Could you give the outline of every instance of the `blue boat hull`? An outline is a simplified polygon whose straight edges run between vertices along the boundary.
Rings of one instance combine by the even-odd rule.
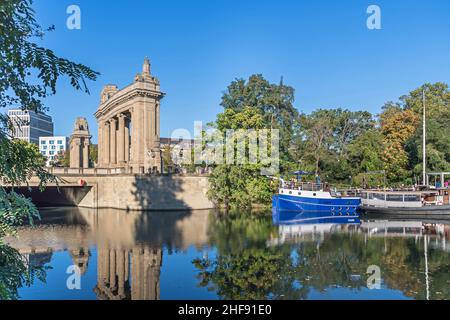
[[[349,215],[351,216],[343,215],[334,215],[330,212],[326,212],[324,211],[320,212],[304,211],[283,211],[273,208],[273,214],[272,216],[274,225],[292,225],[315,224],[360,224],[360,220],[359,215]]]
[[[353,216],[358,215],[358,212],[361,206],[361,200],[357,198],[332,198],[330,199],[318,198],[300,197],[288,195],[282,195],[278,194],[273,196],[272,203],[273,208],[278,211],[286,211],[319,212],[329,213],[332,216]]]

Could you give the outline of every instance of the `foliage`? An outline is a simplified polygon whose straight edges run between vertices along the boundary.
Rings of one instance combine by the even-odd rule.
[[[450,128],[449,124],[450,116],[450,91],[447,84],[441,83],[426,84],[414,90],[408,95],[401,97],[401,105],[403,109],[413,110],[416,115],[420,118],[421,123],[423,119],[423,113],[422,92],[425,91],[426,113],[427,137],[427,170],[432,171],[450,171]],[[413,174],[420,175],[422,168],[422,127],[418,126],[415,131],[414,135],[407,141],[405,150],[408,154],[409,160],[409,164],[408,168],[413,170]]]
[[[427,253],[424,248],[423,237],[383,237],[373,236],[368,238],[359,226],[335,225],[333,231],[312,233],[304,232],[297,236],[279,236],[269,217],[233,213],[225,217],[212,219],[208,228],[210,243],[217,251],[214,257],[194,259],[193,263],[198,272],[199,285],[215,291],[221,299],[306,299],[312,291],[324,293],[335,288],[347,288],[353,291],[366,289],[368,277],[368,266],[375,265],[380,267],[382,279],[382,288],[400,291],[407,297],[418,299],[426,299],[425,268],[425,254],[427,254],[430,282],[430,290],[431,299],[448,299],[450,294],[448,287],[450,252],[430,246]],[[282,242],[275,246],[278,240]]]
[[[19,298],[18,292],[18,288],[25,286],[29,286],[37,279],[45,283],[46,273],[45,268],[31,265],[28,260],[15,249],[0,242],[0,300],[15,300]]]
[[[73,87],[89,93],[85,80],[95,80],[98,74],[87,67],[56,56],[53,51],[38,45],[32,40],[43,39],[45,32],[36,22],[33,9],[31,8],[32,0],[7,0],[0,3],[0,107],[20,106],[29,110],[43,110],[43,105],[41,99],[56,92],[56,81],[61,76],[68,76]],[[36,84],[36,76],[41,82]],[[55,29],[50,27],[47,31]]]
[[[32,0],[9,0],[0,2],[0,108],[13,107],[40,112],[45,110],[42,100],[50,95],[55,94],[57,81],[62,76],[67,76],[75,89],[89,92],[85,80],[96,80],[98,73],[85,66],[57,56],[52,50],[40,46],[35,42],[42,40],[46,31],[52,31],[54,27],[43,30],[36,21],[32,7]],[[0,182],[2,186],[0,190],[0,297],[5,298],[17,298],[17,288],[24,283],[28,284],[34,279],[19,253],[13,249],[1,243],[1,239],[4,235],[13,233],[16,226],[25,223],[32,223],[34,218],[38,217],[38,211],[29,199],[23,197],[14,192],[14,187],[27,183],[31,177],[36,176],[39,180],[39,187],[44,188],[46,183],[56,180],[44,170],[45,160],[36,147],[25,142],[7,139],[13,124],[5,114],[0,113]],[[11,185],[12,189],[7,191],[3,185]],[[25,123],[16,123],[21,126]]]
[[[404,110],[396,106],[386,105],[383,112],[380,116],[381,131],[383,135],[383,140],[384,148],[382,156],[387,174],[389,180],[393,182],[405,181],[409,176],[408,167],[408,155],[405,149],[406,142],[412,137],[419,123],[419,119],[412,109],[408,109]]]
[[[285,289],[292,287],[293,280],[291,271],[293,266],[289,257],[290,252],[276,247],[266,248],[266,241],[275,230],[270,220],[265,217],[249,215],[242,215],[233,213],[227,217],[220,217],[212,220],[209,227],[211,243],[219,249],[216,259],[194,259],[193,264],[199,271],[197,276],[200,286],[206,287],[210,290],[215,290],[220,297],[224,299],[242,300],[247,299],[281,299],[285,293]],[[303,294],[303,289],[294,289],[291,298],[300,298]]]
[[[247,162],[240,164],[236,150],[237,145],[234,145],[234,164],[227,163],[215,165],[209,179],[210,183],[208,194],[210,198],[227,208],[231,207],[248,208],[255,204],[267,204],[270,200],[274,190],[273,186],[268,178],[260,174],[264,163],[251,164]],[[230,129],[235,130],[235,135],[238,140],[246,138],[247,131],[239,132],[239,129],[253,129],[257,134],[259,130],[264,129],[265,124],[262,112],[258,108],[246,106],[239,111],[234,109],[226,109],[223,113],[218,115],[214,127],[220,131],[225,132]],[[249,141],[245,141],[246,156],[248,154],[248,145]]]
[[[224,108],[225,112],[229,109],[233,110],[239,113],[247,107],[253,107],[260,111],[265,128],[271,128],[280,130],[280,146],[281,168],[288,166],[293,160],[290,155],[289,151],[294,135],[294,129],[298,112],[293,106],[294,100],[294,88],[284,85],[282,79],[279,84],[269,83],[260,73],[249,77],[247,81],[243,79],[238,79],[232,82],[228,87],[222,98],[221,106]]]
[[[95,167],[95,166],[98,161],[98,145],[96,144],[90,144],[89,147],[89,165],[91,168]]]
[[[364,161],[362,153],[357,157],[351,157],[351,151],[355,150],[354,144],[369,131],[374,130],[375,126],[375,121],[370,113],[365,111],[352,111],[345,109],[337,108],[339,109],[319,109],[309,114],[304,114],[300,115],[298,133],[291,152],[295,155],[302,169],[312,171],[323,176],[329,181],[334,182],[350,182],[348,179],[360,173],[355,171],[355,166],[361,168],[361,163],[355,163],[354,161]]]

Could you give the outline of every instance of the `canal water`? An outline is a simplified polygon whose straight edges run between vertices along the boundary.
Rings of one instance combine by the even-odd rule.
[[[369,217],[354,222],[312,221],[305,223],[292,220],[278,224],[273,221],[271,214],[231,214],[225,217],[211,211],[145,213],[74,208],[41,209],[42,220],[35,227],[20,227],[16,236],[7,238],[0,250],[11,257],[0,268],[9,272],[3,279],[2,298],[35,299],[450,299],[450,221],[415,218],[382,219]]]

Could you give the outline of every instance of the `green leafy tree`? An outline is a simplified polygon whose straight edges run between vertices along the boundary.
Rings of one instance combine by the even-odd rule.
[[[238,164],[236,145],[234,151],[234,164],[227,163],[215,165],[209,178],[210,184],[210,188],[208,194],[211,199],[220,205],[224,205],[226,209],[235,207],[248,209],[254,204],[268,205],[274,190],[273,186],[268,178],[261,175],[262,163],[252,164]],[[244,107],[240,112],[233,109],[226,109],[223,113],[218,115],[216,123],[212,124],[217,129],[221,132],[225,132],[230,129],[235,130],[236,136],[245,135],[248,133],[236,131],[240,129],[251,129],[257,131],[264,128],[265,124],[262,111],[254,107]],[[248,141],[245,141],[245,148],[248,155]],[[237,139],[244,139],[246,136],[241,136]]]
[[[15,107],[40,112],[45,110],[42,100],[50,95],[55,94],[57,81],[62,76],[67,76],[74,88],[89,92],[85,80],[95,80],[98,74],[86,66],[68,60],[57,56],[52,50],[40,46],[36,41],[42,40],[46,31],[54,30],[54,26],[45,30],[36,22],[32,5],[32,0],[9,0],[0,2],[0,108]],[[12,140],[8,137],[12,124],[9,118],[4,114],[0,112],[0,226],[1,230],[0,241],[4,253],[9,248],[1,243],[3,235],[14,233],[14,227],[23,223],[29,223],[38,217],[38,211],[29,199],[25,198],[14,192],[14,188],[6,190],[4,186],[8,185],[13,187],[24,184],[34,175],[39,179],[41,188],[45,187],[46,183],[55,179],[44,170],[45,161],[38,151],[37,147],[18,141]],[[27,267],[21,259],[7,260],[11,254],[17,256],[9,250],[10,254],[3,256],[0,267],[2,271],[8,268],[23,270]],[[0,291],[3,296],[15,297],[14,293],[17,286],[23,284],[19,281],[11,281],[2,277],[6,284],[0,287]]]
[[[89,147],[89,165],[91,168],[95,167],[98,161],[98,145],[96,144],[90,144]]]
[[[231,109],[237,112],[241,112],[247,107],[254,107],[261,111],[262,120],[266,128],[278,129],[280,133],[280,163],[282,170],[290,164],[293,160],[289,151],[294,135],[294,128],[296,125],[296,120],[299,112],[293,107],[295,90],[292,87],[284,85],[282,79],[279,84],[271,83],[264,78],[260,73],[249,77],[247,81],[243,79],[238,79],[232,82],[228,87],[222,98],[221,106],[226,110]]]
[[[409,109],[415,112],[420,119],[420,124],[423,120],[423,104],[422,93],[425,91],[427,135],[427,169],[430,171],[450,171],[450,126],[448,125],[450,120],[450,91],[447,84],[441,83],[435,83],[433,84],[426,84],[414,90],[407,95],[400,98],[400,104],[403,109]],[[422,127],[418,125],[412,137],[407,141],[405,149],[409,157],[409,166],[415,175],[420,175],[422,168],[423,155],[422,148]]]
[[[374,186],[383,185],[384,181],[383,177],[379,175],[367,175],[366,172],[382,171],[384,168],[384,163],[381,156],[383,151],[383,136],[378,128],[374,128],[365,132],[356,138],[348,147],[348,160],[352,165],[351,173],[354,178],[354,183],[359,186],[363,185]]]

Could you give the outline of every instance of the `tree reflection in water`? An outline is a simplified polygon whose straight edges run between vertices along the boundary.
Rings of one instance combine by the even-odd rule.
[[[18,289],[24,286],[30,286],[34,283],[35,279],[45,282],[46,274],[46,267],[32,264],[28,258],[15,249],[1,242],[0,239],[0,300],[14,300],[19,299]]]
[[[368,268],[371,264],[381,267],[382,289],[399,290],[406,297],[417,299],[450,299],[450,252],[446,248],[445,235],[448,239],[448,225],[432,224],[425,230],[420,222],[420,228],[405,228],[398,232],[398,228],[381,230],[367,227],[364,221],[359,225],[318,225],[296,231],[296,234],[286,234],[286,230],[295,230],[295,228],[274,227],[268,218],[238,214],[233,214],[225,218],[216,216],[211,222],[209,229],[211,245],[216,246],[217,254],[214,259],[207,258],[197,259],[192,261],[198,270],[199,285],[215,291],[221,299],[307,299],[313,290],[322,293],[334,288],[344,288],[358,292],[367,288]],[[440,227],[446,230],[444,234],[435,232]],[[429,272],[425,275],[426,263]],[[427,241],[427,251],[423,241]]]

